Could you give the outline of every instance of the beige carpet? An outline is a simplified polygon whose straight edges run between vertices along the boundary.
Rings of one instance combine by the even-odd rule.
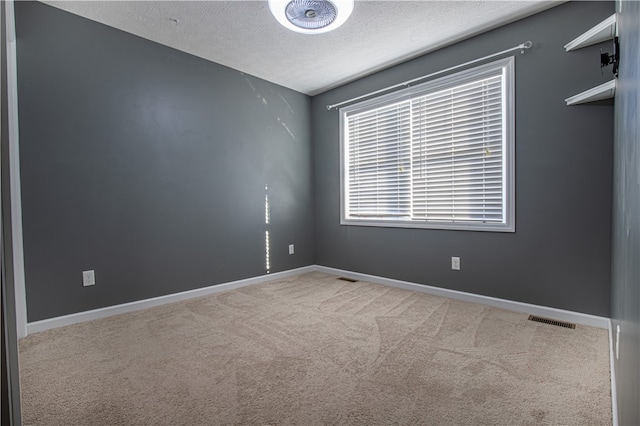
[[[245,424],[312,425],[464,425],[483,424],[518,425],[541,424],[606,425],[612,423],[607,331],[578,325],[574,330],[527,321],[526,315],[363,282],[349,283],[325,274],[313,273],[300,276],[35,334],[19,342],[24,425],[190,425]]]

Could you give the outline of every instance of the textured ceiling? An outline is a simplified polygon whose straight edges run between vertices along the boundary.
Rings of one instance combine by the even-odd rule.
[[[45,1],[44,3],[218,63],[310,95],[314,95],[402,61],[450,44],[554,6],[560,2],[520,1],[357,1],[352,15],[343,26],[330,33],[315,35],[298,34],[282,27],[270,13],[267,1],[94,1]],[[505,40],[506,49],[525,40]]]

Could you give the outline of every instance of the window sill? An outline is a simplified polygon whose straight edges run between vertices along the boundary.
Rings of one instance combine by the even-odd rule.
[[[504,232],[511,233],[515,232],[515,224],[486,224],[446,223],[426,223],[415,221],[373,220],[364,220],[346,219],[342,218],[339,225],[346,226],[386,227],[395,228],[422,229],[441,230],[471,231],[490,232]]]

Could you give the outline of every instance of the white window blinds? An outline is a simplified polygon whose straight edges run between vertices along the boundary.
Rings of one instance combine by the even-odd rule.
[[[503,172],[502,142],[503,138],[502,89],[502,75],[497,75],[416,98],[412,102],[412,144],[413,152],[412,167],[413,199],[412,218],[432,221],[503,222]]]
[[[410,161],[411,153],[411,125],[410,103],[407,101],[351,116],[348,123],[350,144],[348,169],[349,193],[348,202],[351,215],[357,217],[400,217],[409,215],[411,191]]]
[[[499,61],[499,65],[487,66],[438,80],[436,84],[426,83],[416,88],[382,98],[379,102],[369,101],[363,106],[345,108],[343,119],[343,223],[401,226],[434,227],[489,230],[495,227],[513,231],[512,216],[512,162],[510,154],[513,150],[511,101],[509,87],[511,62]]]

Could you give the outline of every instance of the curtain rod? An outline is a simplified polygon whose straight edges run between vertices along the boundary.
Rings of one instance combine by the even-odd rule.
[[[404,86],[408,87],[415,82],[434,76],[485,60],[519,49],[521,54],[524,54],[526,49],[530,49],[533,44],[531,41],[527,41],[511,48],[461,64],[442,70],[410,80],[391,86],[353,98],[334,104],[325,106],[328,110],[366,98]]]

